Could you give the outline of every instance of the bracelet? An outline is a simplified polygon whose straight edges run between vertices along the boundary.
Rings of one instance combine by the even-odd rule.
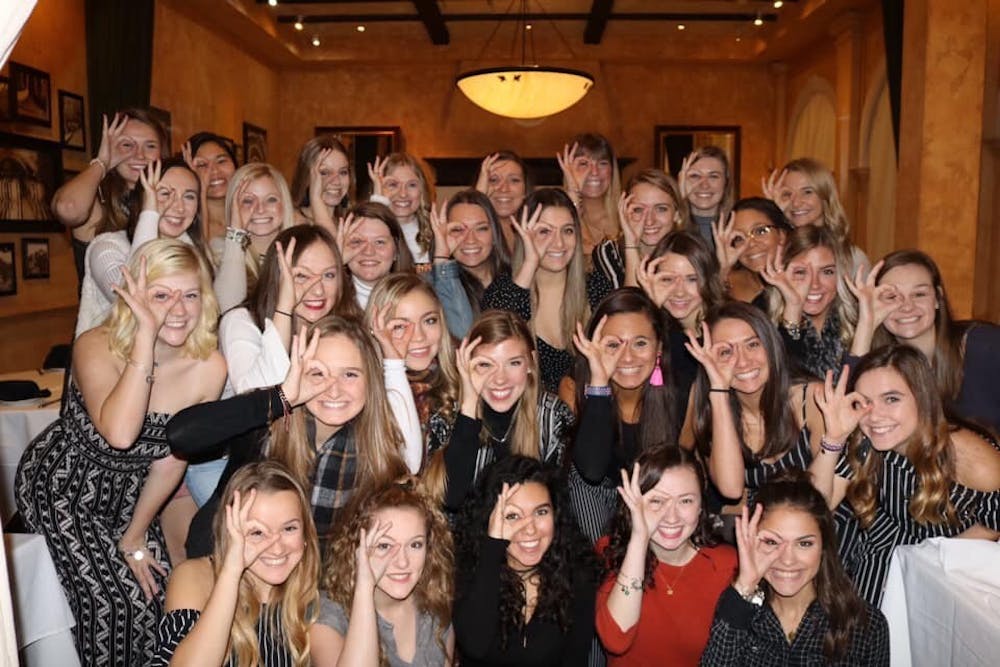
[[[608,397],[612,396],[612,390],[609,385],[601,386],[596,386],[588,384],[585,384],[584,395],[588,397]]]
[[[637,250],[639,249],[639,246],[635,245],[626,245],[625,244],[624,249],[628,250],[632,249]]]
[[[282,404],[284,416],[288,416],[293,410],[293,407],[288,400],[283,390],[279,384],[277,387],[277,392]]]
[[[801,320],[798,322],[793,322],[782,319],[782,325],[786,330],[791,338],[794,340],[800,340],[801,336]]]
[[[642,591],[643,589],[642,580],[634,578],[626,578],[623,582],[623,576],[620,572],[616,578],[619,589],[625,596],[629,596],[632,591]]]
[[[743,600],[756,606],[760,606],[763,604],[765,596],[763,591],[759,585],[751,592],[745,592],[740,589],[734,580],[732,587],[735,591]]]
[[[827,452],[836,454],[842,452],[846,446],[846,440],[839,442],[827,439],[826,433],[821,436],[820,442],[821,452]]]
[[[155,370],[158,366],[158,362],[153,362],[151,369],[137,362],[129,356],[126,360],[127,365],[135,367],[146,373],[145,379],[147,384],[152,385],[155,379]]]
[[[292,318],[292,314],[288,312],[276,309],[275,309],[274,313],[277,315],[283,315],[289,318],[290,319]]]
[[[731,393],[731,389],[727,389],[710,387],[708,391],[710,392],[708,393],[724,393],[729,394]]]
[[[237,241],[244,250],[250,241],[249,234],[246,230],[241,230],[230,227],[226,227],[225,240],[230,240]]]
[[[96,157],[89,161],[89,165],[93,165],[96,164],[100,165],[102,172],[101,180],[103,180],[107,173],[107,167],[104,163],[99,157]]]

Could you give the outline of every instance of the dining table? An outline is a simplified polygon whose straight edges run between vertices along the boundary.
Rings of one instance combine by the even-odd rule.
[[[58,418],[64,379],[64,371],[43,371],[35,369],[0,375],[0,381],[15,380],[29,380],[34,382],[42,389],[49,389],[51,396],[12,403],[0,402],[0,519],[9,520],[16,510],[14,495],[14,481],[19,460],[29,443],[50,424]]]

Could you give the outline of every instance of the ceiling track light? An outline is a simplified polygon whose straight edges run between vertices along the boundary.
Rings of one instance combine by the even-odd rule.
[[[268,0],[268,5],[271,7],[276,7],[278,4],[278,0]]]
[[[316,47],[320,46],[321,42],[321,41],[318,35],[314,35],[311,41],[312,45]]]
[[[762,26],[764,22],[761,13],[758,12],[755,19],[753,20],[753,24],[758,27]]]
[[[774,0],[773,5],[774,9],[779,9],[784,6],[782,5],[785,3],[781,0]]]
[[[303,18],[302,16],[299,16],[294,24],[294,29],[298,31],[302,31],[304,29]]]

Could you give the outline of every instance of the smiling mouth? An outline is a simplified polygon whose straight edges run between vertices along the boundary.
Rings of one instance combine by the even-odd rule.
[[[785,580],[793,580],[798,579],[801,575],[801,570],[796,570],[792,571],[772,569],[770,571],[770,575],[776,579]]]
[[[641,370],[641,366],[623,366],[616,369],[617,373],[624,375],[634,375],[638,374]]]
[[[182,329],[186,327],[188,323],[186,319],[185,321],[164,322],[163,326],[168,328],[175,329]]]
[[[260,562],[269,567],[278,567],[282,566],[287,563],[288,559],[288,555],[277,558],[270,558],[262,556],[259,557]]]
[[[890,425],[881,425],[879,426],[869,425],[869,429],[872,435],[877,436],[881,436],[889,433],[895,429],[898,425],[892,424]]]
[[[518,542],[519,547],[527,551],[531,551],[537,549],[541,542],[540,538],[535,540],[525,541]]]
[[[513,388],[499,389],[490,389],[489,391],[490,395],[494,400],[499,401],[505,400],[511,396],[513,392]]]
[[[320,405],[324,408],[334,410],[341,410],[347,407],[350,401],[331,401],[325,400],[320,402]]]
[[[913,316],[901,318],[895,318],[895,322],[902,325],[914,324],[920,320],[920,315],[915,315],[917,316]]]
[[[427,346],[429,347],[412,348],[408,351],[408,355],[418,357],[423,357],[428,355],[431,347]]]
[[[676,527],[658,527],[657,532],[666,539],[677,539],[683,534],[683,526],[678,526]]]
[[[213,179],[209,181],[209,187],[217,187],[221,186],[226,185],[225,179]]]
[[[321,299],[319,300],[303,300],[301,303],[302,305],[311,310],[321,310],[325,309],[326,305],[326,299]]]
[[[751,369],[753,370],[746,371],[739,373],[734,373],[734,378],[741,381],[745,381],[757,378],[760,374],[760,369]]]
[[[392,574],[386,573],[385,576],[392,581],[399,583],[405,583],[410,580],[412,574],[408,573],[396,573]]]

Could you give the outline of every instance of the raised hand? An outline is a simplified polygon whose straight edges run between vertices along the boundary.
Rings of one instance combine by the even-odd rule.
[[[554,238],[552,234],[541,240],[537,233],[543,206],[538,205],[530,214],[526,207],[522,208],[520,223],[512,220],[512,225],[519,236],[524,250],[524,264],[536,267]]]
[[[859,266],[853,278],[848,277],[846,281],[847,287],[857,299],[859,304],[859,323],[863,321],[867,323],[874,329],[881,325],[885,320],[887,316],[899,308],[901,304],[896,287],[888,283],[877,285],[876,280],[879,272],[885,263],[883,259],[871,268],[866,277],[864,275],[864,266]]]
[[[230,208],[230,214],[228,222],[228,226],[238,230],[247,230],[247,220],[252,213],[254,207],[252,204],[248,206],[244,201],[247,196],[247,192],[251,182],[249,178],[240,183],[234,193],[233,204]]]
[[[384,180],[386,176],[388,157],[376,157],[375,163],[367,163],[368,173],[372,183],[373,189],[372,196],[378,195],[380,196],[384,194]]]
[[[168,209],[176,198],[176,193],[171,193],[169,199],[162,208],[158,200],[157,191],[161,177],[161,164],[160,160],[155,160],[146,165],[146,168],[139,173],[140,184],[143,189],[143,203],[142,210],[147,211],[157,211],[161,214]]]
[[[335,237],[335,241],[341,256],[342,264],[346,266],[361,252],[362,245],[355,249],[350,248],[350,240],[360,227],[362,223],[362,218],[355,219],[353,213],[349,213],[345,218],[340,218],[337,227],[337,232]]]
[[[476,408],[486,382],[494,369],[475,369],[476,358],[472,351],[483,341],[478,337],[470,341],[468,338],[463,339],[456,353],[456,364],[461,382],[461,395],[462,413],[475,418]]]
[[[491,190],[490,185],[490,177],[494,166],[499,159],[499,153],[493,153],[485,157],[481,164],[475,187],[476,190],[484,194],[489,195]]]
[[[234,492],[232,503],[225,507],[225,524],[229,542],[222,566],[223,571],[228,571],[234,576],[239,577],[248,568],[268,549],[280,539],[280,532],[269,536],[254,522],[249,519],[249,514],[257,497],[256,489],[251,489],[244,499],[239,491]]]
[[[745,239],[735,230],[735,213],[730,213],[727,221],[723,222],[721,215],[719,220],[712,223],[712,233],[715,244],[716,253],[720,266],[723,275],[727,274],[736,264],[748,245]],[[738,239],[744,241],[735,246],[733,242]]]
[[[598,323],[594,331],[593,336],[588,339],[582,325],[578,322],[572,339],[577,349],[588,361],[590,369],[590,384],[594,386],[607,386],[620,358],[629,342],[621,340],[616,337],[603,335],[603,330],[609,318],[606,314]]]
[[[758,503],[751,518],[746,504],[742,509],[741,516],[736,519],[736,534],[739,563],[739,572],[737,578],[738,591],[748,593],[757,589],[760,581],[771,566],[780,556],[784,546],[780,538],[768,532],[761,534],[758,529],[763,512],[763,505]]]
[[[665,255],[658,258],[646,257],[640,263],[636,273],[636,279],[639,286],[646,294],[658,307],[662,308],[666,302],[669,295],[669,285],[657,277],[657,272],[660,266],[665,260]]]
[[[139,330],[155,335],[161,328],[170,310],[177,304],[181,297],[181,290],[174,290],[168,294],[154,294],[151,299],[147,289],[147,269],[146,256],[141,256],[137,279],[133,279],[126,266],[122,268],[123,285],[111,288],[123,299],[132,311],[137,321]],[[157,307],[153,308],[153,300],[158,300]]]
[[[322,148],[312,163],[309,170],[310,175],[309,188],[309,197],[311,206],[324,206],[322,199],[323,185],[323,175],[321,174],[322,164],[333,152],[333,148]]]
[[[509,501],[522,486],[518,483],[511,485],[504,483],[489,518],[488,527],[488,536],[494,539],[507,540],[520,529],[527,517],[515,516],[508,508]]]
[[[280,242],[276,242],[276,252],[278,259],[280,276],[278,293],[276,301],[276,309],[291,315],[301,299],[305,297],[314,286],[322,280],[322,276],[316,276],[306,283],[304,275],[301,290],[296,294],[296,287],[297,277],[292,266],[296,245],[296,240],[292,237],[285,248]]]
[[[823,416],[825,437],[834,442],[841,443],[845,441],[857,427],[862,416],[872,409],[859,392],[846,393],[849,371],[849,367],[845,365],[835,387],[833,381],[833,370],[827,370],[822,393],[817,391],[815,395],[815,401]]]
[[[388,538],[388,532],[392,526],[391,522],[382,522],[377,520],[370,528],[360,530],[358,546],[356,550],[356,568],[355,591],[373,592],[378,582],[385,573],[401,546]]]
[[[640,463],[634,463],[630,477],[624,468],[620,471],[622,484],[617,488],[617,492],[630,511],[631,525],[631,539],[635,540],[644,545],[648,543],[665,510],[665,504],[654,505],[650,500],[651,491],[644,496],[641,492],[639,481],[640,477]]]
[[[787,170],[782,170],[780,172],[775,168],[767,178],[761,177],[761,184],[764,197],[771,200],[784,212],[786,211],[791,202],[791,191],[784,186],[784,181],[787,175]]]
[[[134,148],[130,150],[122,144],[128,143],[129,139],[124,133],[124,129],[129,119],[125,115],[116,113],[110,123],[106,115],[102,115],[102,135],[97,157],[104,165],[108,173],[136,152]]]
[[[638,219],[633,219],[632,212],[635,201],[634,196],[623,192],[619,198],[618,207],[620,226],[624,243],[627,249],[633,247],[637,247],[641,238],[643,227],[647,220],[650,213],[650,209],[643,210],[641,215],[635,216]]]
[[[681,168],[678,174],[678,182],[680,198],[685,201],[690,193],[687,183],[689,171],[698,158],[697,152],[692,152],[682,160]]]
[[[329,370],[316,356],[319,340],[319,331],[315,332],[310,340],[303,325],[298,335],[292,337],[290,353],[290,367],[281,388],[286,399],[293,408],[305,403],[326,391],[333,383]]]
[[[408,351],[408,347],[415,331],[415,323],[399,318],[387,318],[388,307],[382,307],[372,306],[372,324],[371,335],[376,339],[380,346],[385,359],[405,359]]]
[[[453,242],[448,233],[447,227],[448,223],[446,213],[448,206],[448,201],[446,198],[439,206],[432,202],[430,210],[430,222],[434,237],[434,242],[435,256],[447,254],[450,258],[453,255],[457,242]]]
[[[685,343],[686,349],[704,368],[708,377],[711,389],[730,389],[735,371],[736,357],[732,345],[728,343],[713,343],[710,330],[707,324],[703,322],[701,325],[702,329],[702,342],[698,341],[694,331],[690,330],[685,331],[689,341]]]
[[[778,289],[784,301],[786,308],[790,305],[801,307],[805,300],[811,281],[811,266],[806,265],[808,275],[805,280],[797,280],[793,282],[790,277],[783,259],[783,247],[779,246],[773,256],[768,257],[765,267],[759,274],[764,281]]]
[[[568,145],[564,145],[563,151],[556,155],[558,163],[562,172],[564,181],[564,188],[574,202],[578,202],[581,196],[581,186],[580,179],[575,171],[574,159],[579,146],[575,142],[572,146]]]

